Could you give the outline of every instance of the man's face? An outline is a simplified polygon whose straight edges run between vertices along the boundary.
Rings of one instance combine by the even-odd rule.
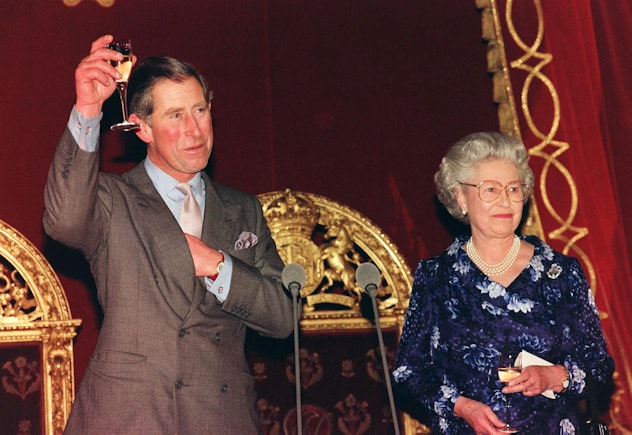
[[[206,102],[202,87],[196,79],[191,77],[182,82],[176,82],[169,80],[164,80],[157,83],[152,90],[154,102],[154,111],[151,117],[151,127],[143,121],[141,129],[137,134],[148,145],[147,155],[155,165],[180,182],[192,179],[195,174],[206,167],[213,147],[213,133],[211,115],[211,104]]]

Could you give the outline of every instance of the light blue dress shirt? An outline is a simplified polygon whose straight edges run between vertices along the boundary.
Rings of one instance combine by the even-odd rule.
[[[176,188],[178,181],[160,169],[147,157],[144,161],[144,167],[153,184],[176,220],[179,220],[180,209],[184,194]],[[100,122],[103,115],[87,119],[73,106],[68,123],[68,128],[82,150],[89,152],[94,152],[98,149]],[[205,276],[205,283],[207,290],[214,294],[220,302],[224,302],[228,295],[230,288],[233,266],[231,257],[221,250],[224,257],[224,265],[216,280]],[[188,183],[192,186],[192,192],[201,209],[202,216],[204,216],[205,206],[205,194],[204,181],[199,173]]]

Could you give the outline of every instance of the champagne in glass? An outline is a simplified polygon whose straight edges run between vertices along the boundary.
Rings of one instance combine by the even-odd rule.
[[[121,78],[116,81],[116,84],[120,99],[123,117],[123,121],[111,126],[111,130],[118,131],[129,131],[138,129],[141,125],[128,121],[127,98],[127,86],[132,66],[132,46],[131,41],[127,40],[125,41],[117,41],[108,45],[107,48],[111,49],[123,54],[123,59],[120,61],[110,61],[111,65],[121,74]]]
[[[514,367],[498,367],[498,375],[499,379],[503,386],[506,386],[510,381],[519,376],[521,372],[520,368]]]
[[[516,363],[517,352],[504,352],[500,354],[498,369],[498,377],[504,388],[512,380],[521,374],[521,366]],[[508,433],[515,433],[519,431],[519,429],[514,427],[510,424],[511,412],[511,395],[505,395],[506,406],[505,410],[506,410],[505,426],[498,431]]]

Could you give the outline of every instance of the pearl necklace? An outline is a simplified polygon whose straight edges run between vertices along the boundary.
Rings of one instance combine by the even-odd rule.
[[[471,236],[466,245],[466,252],[475,265],[484,273],[488,276],[500,276],[507,272],[511,267],[517,258],[520,248],[520,239],[515,234],[513,243],[509,251],[505,257],[501,262],[492,265],[487,263],[481,258],[473,244]]]

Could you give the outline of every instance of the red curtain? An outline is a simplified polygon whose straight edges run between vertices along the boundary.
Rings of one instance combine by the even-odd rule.
[[[536,200],[545,236],[553,247],[581,259],[592,285],[610,352],[616,360],[615,389],[608,415],[610,425],[618,433],[630,433],[632,429],[632,373],[629,362],[632,355],[632,335],[628,326],[632,311],[631,297],[632,279],[630,262],[632,203],[626,195],[632,187],[629,171],[632,153],[628,143],[632,127],[632,102],[627,88],[632,66],[632,36],[628,29],[632,21],[632,4],[627,0],[578,0],[570,2],[532,0],[517,2],[506,0],[499,3],[500,19],[521,133],[531,153],[537,179]]]
[[[101,316],[89,270],[81,255],[48,240],[42,232],[43,190],[53,152],[74,101],[73,70],[98,35],[109,33],[132,39],[139,60],[151,55],[170,55],[190,61],[206,75],[214,92],[215,145],[209,171],[215,180],[254,194],[290,188],[331,198],[362,213],[388,234],[412,268],[420,259],[443,252],[453,238],[435,212],[433,175],[448,145],[471,132],[498,129],[496,110],[492,103],[492,82],[486,74],[485,47],[480,43],[481,22],[472,0],[421,1],[417,0],[190,0],[186,1],[118,0],[108,9],[91,0],[67,8],[61,0],[0,1],[0,29],[7,79],[0,84],[0,147],[0,218],[18,229],[41,249],[59,274],[74,316],[83,320],[75,345],[75,372],[79,383],[96,342]],[[113,133],[106,126],[102,133],[102,170],[120,174],[132,167],[145,147],[132,135]],[[103,126],[120,120],[120,106],[115,95],[107,102]]]

